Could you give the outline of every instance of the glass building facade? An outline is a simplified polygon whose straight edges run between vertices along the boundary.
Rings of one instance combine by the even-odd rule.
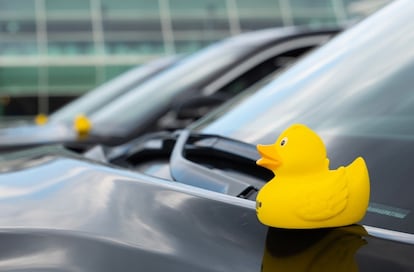
[[[0,109],[5,115],[48,113],[58,106],[121,73],[131,67],[160,56],[193,52],[213,42],[242,32],[264,28],[294,25],[310,25],[316,27],[324,25],[337,25],[350,20],[358,20],[386,4],[390,0],[185,0],[0,0]]]

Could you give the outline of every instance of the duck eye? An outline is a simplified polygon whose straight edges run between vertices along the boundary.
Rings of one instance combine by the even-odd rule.
[[[289,138],[285,137],[281,140],[280,144],[281,146],[285,146],[287,143],[288,139]]]

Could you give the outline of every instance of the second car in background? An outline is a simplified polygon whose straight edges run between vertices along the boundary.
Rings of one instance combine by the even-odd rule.
[[[271,29],[242,34],[214,44],[194,54],[183,59],[177,64],[146,81],[124,95],[115,99],[103,108],[90,114],[85,121],[90,128],[86,135],[80,135],[73,127],[71,120],[60,122],[51,122],[41,127],[32,125],[0,129],[0,150],[3,151],[54,143],[62,143],[81,150],[98,143],[109,145],[121,144],[147,132],[168,129],[176,129],[186,125],[218,105],[244,90],[255,82],[275,71],[284,67],[311,49],[322,44],[341,30],[335,29],[315,30],[291,27],[292,28]]]

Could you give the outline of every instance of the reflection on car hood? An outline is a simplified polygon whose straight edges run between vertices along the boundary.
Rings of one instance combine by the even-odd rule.
[[[10,149],[16,149],[38,145],[69,142],[75,142],[78,138],[76,131],[74,131],[70,125],[62,123],[54,123],[56,122],[40,126],[33,124],[27,124],[16,126],[4,128],[0,128],[0,150],[2,151]]]
[[[208,198],[184,186],[179,186],[166,182],[123,171],[69,158],[57,157],[46,161],[40,152],[32,155],[34,161],[43,159],[42,163],[25,163],[25,168],[18,171],[7,172],[0,175],[0,220],[2,245],[9,245],[0,252],[0,270],[7,268],[1,264],[15,264],[14,269],[22,269],[26,267],[42,269],[50,268],[66,271],[78,266],[79,271],[114,271],[113,267],[126,268],[130,264],[140,268],[144,267],[154,271],[162,271],[161,267],[170,271],[211,271],[257,271],[260,267],[262,248],[266,229],[257,222],[254,210],[246,207],[245,201],[216,194]],[[118,256],[126,262],[113,262]],[[43,241],[36,243],[37,238]]]
[[[6,128],[13,127],[23,126],[33,124],[33,120],[19,119],[15,119],[17,120],[2,120],[0,123],[0,129]]]
[[[342,228],[312,232],[296,230],[287,235],[284,230],[268,229],[257,221],[253,202],[215,193],[122,170],[75,158],[53,150],[44,148],[14,156],[3,156],[3,162],[21,160],[20,168],[5,169],[0,175],[0,270],[27,271],[122,271],[126,270],[169,271],[261,271],[261,266],[268,271],[291,271],[288,263],[296,257],[314,261],[300,271],[307,271],[316,264],[329,267],[329,262],[335,260],[337,269],[347,270],[348,260],[358,260],[355,264],[362,271],[377,271],[382,267],[388,271],[408,271],[414,268],[412,260],[413,249],[411,245],[369,237],[363,229],[357,230],[344,229],[345,235],[341,234]],[[275,233],[269,243],[269,231]],[[273,245],[269,259],[269,244]]]
[[[53,141],[53,140],[69,138],[71,136],[76,135],[73,131],[69,126],[59,123],[51,123],[41,126],[34,124],[29,123],[17,126],[5,127],[0,129],[0,137],[6,139],[7,137],[7,143],[18,143],[40,141]]]
[[[412,271],[413,267],[411,259],[412,248],[408,245],[395,243],[366,236],[361,236],[356,232],[352,232],[346,229],[336,229],[313,234],[307,232],[295,234],[297,238],[290,240],[282,237],[277,229],[270,229],[267,238],[262,248],[249,256],[250,250],[242,256],[249,259],[237,259],[235,253],[240,251],[230,247],[226,241],[222,242],[223,248],[217,247],[217,239],[207,243],[206,236],[191,240],[181,239],[173,245],[178,247],[166,253],[159,250],[163,245],[158,248],[142,247],[116,239],[112,239],[85,233],[65,231],[29,229],[0,230],[0,249],[2,253],[0,257],[0,268],[16,271],[89,271],[206,271],[255,271],[271,272],[276,271],[289,272],[293,271],[297,272],[314,271],[324,272],[337,271],[351,272],[362,271]],[[171,235],[169,241],[175,240],[177,236]],[[210,252],[215,246],[218,252]],[[306,240],[300,242],[298,238]]]

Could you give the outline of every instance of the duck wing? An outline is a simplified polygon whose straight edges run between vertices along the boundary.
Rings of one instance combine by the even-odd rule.
[[[349,193],[347,183],[345,169],[343,166],[334,171],[330,171],[327,175],[326,180],[321,181],[320,185],[313,189],[301,193],[297,196],[298,198],[297,206],[295,210],[297,215],[303,220],[314,221],[319,221],[326,220],[337,215],[344,210],[348,202],[348,197]]]

